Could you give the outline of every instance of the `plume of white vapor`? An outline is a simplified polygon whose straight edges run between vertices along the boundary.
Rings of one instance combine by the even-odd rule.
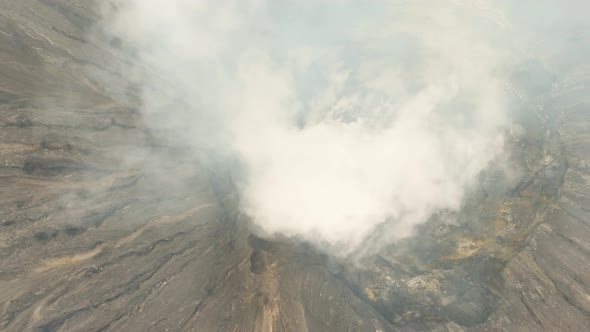
[[[137,51],[137,61],[144,67],[142,76],[144,112],[149,125],[174,130],[179,139],[194,145],[195,149],[210,148],[233,153],[243,168],[239,182],[243,201],[242,208],[265,233],[298,236],[346,254],[362,246],[363,240],[385,221],[389,224],[381,238],[388,242],[410,235],[415,225],[424,222],[435,210],[460,208],[465,190],[481,170],[502,151],[502,135],[507,115],[503,86],[505,74],[513,58],[508,23],[493,1],[278,1],[252,0],[246,1],[130,0],[119,6],[110,27],[131,48]]]

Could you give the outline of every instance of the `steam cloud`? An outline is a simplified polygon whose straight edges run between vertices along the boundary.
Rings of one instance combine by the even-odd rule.
[[[242,168],[239,179],[243,209],[265,232],[301,237],[345,254],[356,250],[379,225],[388,222],[384,238],[391,242],[411,234],[415,225],[422,223],[436,210],[460,208],[466,187],[472,184],[477,174],[502,152],[504,128],[508,128],[505,77],[517,54],[504,13],[491,1],[264,1],[131,0],[119,5],[109,26],[136,55],[136,63],[146,74],[133,77],[142,84],[143,111],[149,126],[174,130],[179,139],[194,146],[195,150],[214,149],[236,156]]]

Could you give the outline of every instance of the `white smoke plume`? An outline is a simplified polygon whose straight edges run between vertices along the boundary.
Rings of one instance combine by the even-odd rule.
[[[494,1],[433,0],[429,1],[306,1],[236,0],[218,1],[176,0],[126,0],[115,9],[109,27],[136,56],[135,65],[142,67],[142,75],[133,78],[141,82],[143,110],[148,126],[173,129],[179,139],[194,146],[195,150],[214,149],[233,154],[243,168],[239,180],[243,209],[265,233],[298,236],[343,253],[351,253],[384,221],[390,223],[382,237],[391,242],[410,235],[415,227],[439,209],[460,209],[466,186],[472,184],[477,174],[502,152],[504,130],[507,126],[505,76],[517,55],[510,38],[510,27]]]

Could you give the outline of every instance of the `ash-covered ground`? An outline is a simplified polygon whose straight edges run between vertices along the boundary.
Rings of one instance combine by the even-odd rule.
[[[185,153],[194,147],[179,144],[174,132],[152,128],[143,118],[138,89],[122,69],[133,61],[119,39],[95,30],[102,13],[96,2],[77,0],[0,0],[0,330],[13,331],[493,331],[586,331],[590,322],[590,65],[584,57],[545,54],[514,71],[510,85],[512,93],[510,121],[522,131],[505,131],[505,159],[493,162],[482,171],[459,211],[441,211],[417,227],[413,235],[356,258],[333,256],[315,247],[315,243],[285,236],[261,237],[257,225],[240,211],[241,197],[236,188],[232,167],[208,153]],[[590,48],[589,31],[562,37],[582,54]]]

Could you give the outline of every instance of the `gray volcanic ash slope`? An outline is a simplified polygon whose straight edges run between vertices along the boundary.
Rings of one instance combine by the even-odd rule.
[[[359,54],[350,54],[350,46],[320,55],[298,47],[297,67],[311,57],[324,76],[308,77],[295,70],[293,82],[317,82],[317,86],[284,85],[281,49],[302,30],[322,43],[332,30],[342,31],[342,20],[354,17],[381,17],[355,2],[338,2],[343,9],[322,24],[331,4],[294,6],[293,12],[265,3],[232,12],[212,5],[203,12],[201,34],[227,37],[227,45],[210,39],[207,54],[168,52],[193,37],[191,25],[167,45],[168,31],[185,25],[181,17],[164,25],[174,9],[159,10],[164,1],[128,1],[127,6],[79,0],[0,0],[0,330],[13,331],[454,331],[585,331],[590,324],[590,71],[590,30],[583,16],[588,6],[576,0],[568,7],[547,1],[505,4],[501,15],[484,0],[471,8],[501,27],[509,26],[515,41],[527,41],[516,61],[501,62],[506,72],[497,91],[489,60],[479,71],[447,56],[463,47],[469,34],[439,45],[440,35],[422,33],[420,20],[407,20],[401,30],[391,30],[405,51],[357,43]],[[502,151],[469,168],[427,153],[425,162],[443,161],[442,175],[456,175],[458,180],[407,181],[414,165],[416,173],[427,170],[412,157],[402,162],[381,159],[368,148],[376,146],[394,154],[413,144],[411,139],[389,150],[386,141],[408,131],[393,129],[400,113],[373,107],[381,96],[382,81],[372,80],[372,85],[358,85],[367,77],[390,78],[381,65],[364,67],[345,77],[335,75],[370,55],[380,59],[392,51],[408,85],[394,94],[405,101],[423,86],[418,74],[457,74],[458,85],[493,76],[484,89],[467,89],[469,96],[503,96],[502,105],[459,98],[441,102],[443,114],[471,107],[505,107],[501,118],[469,122],[486,135],[472,135],[474,147],[489,147],[477,139],[500,135]],[[240,75],[228,75],[227,68],[237,68],[232,57],[246,41],[228,32],[242,18],[252,45],[273,45],[268,58],[249,55]],[[352,216],[340,232],[329,232],[336,226],[322,221],[349,217],[349,206],[333,212],[342,202],[389,200],[404,192],[413,200],[386,208],[358,204],[369,213]],[[299,129],[283,131],[284,123],[248,108],[273,95],[268,108],[287,107],[293,87],[311,103],[287,109],[285,117]],[[307,173],[333,159],[342,164],[346,155],[328,152],[343,143],[372,167],[354,162],[319,173]],[[462,191],[439,205],[441,194],[428,201],[416,187],[431,189],[430,183],[451,184]],[[277,131],[258,131],[255,137],[244,123],[226,121],[251,116]],[[402,32],[425,37],[426,50],[396,35]],[[302,198],[318,199],[335,192],[339,196],[323,205],[308,205]],[[470,160],[483,154],[450,149],[456,160]],[[415,112],[406,112],[411,124],[438,120],[435,113],[413,119]],[[446,67],[429,62],[426,51],[436,50]],[[486,58],[488,44],[475,44],[471,54]],[[309,164],[299,164],[289,153],[308,153]],[[192,113],[209,107],[216,110],[237,109],[236,113]],[[408,126],[415,134],[414,147],[425,132],[421,126]],[[224,49],[223,66],[206,58]],[[422,10],[401,9],[406,14],[426,20]],[[162,66],[149,62],[165,56],[176,60]],[[475,169],[468,181],[448,170],[457,167],[464,175]],[[466,26],[436,21],[455,32]],[[351,131],[341,131],[343,122],[353,128],[360,118],[365,122]],[[385,171],[390,166],[405,177],[401,180]],[[326,27],[326,37],[305,25]],[[398,188],[382,190],[381,184],[396,181]],[[215,75],[193,82],[191,74]],[[369,135],[365,128],[378,128],[383,135]],[[434,5],[434,1],[416,1],[414,7]],[[274,19],[292,24],[279,30]],[[317,189],[318,196],[308,195],[306,185]],[[160,21],[139,21],[161,13]],[[261,65],[261,58],[274,60],[272,66]],[[449,121],[442,128],[462,129]],[[148,40],[140,34],[154,28]],[[251,148],[265,142],[265,151]],[[225,140],[240,137],[239,145]],[[305,12],[302,22],[294,13]],[[303,190],[301,195],[283,189]]]

